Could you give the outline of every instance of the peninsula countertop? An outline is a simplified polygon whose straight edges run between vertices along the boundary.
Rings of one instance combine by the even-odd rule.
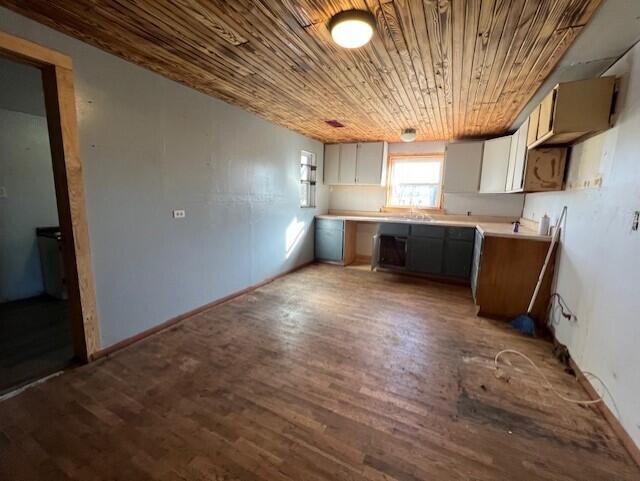
[[[514,233],[512,223],[508,222],[500,222],[476,220],[463,220],[463,216],[453,216],[439,215],[435,218],[416,216],[417,217],[392,215],[359,215],[325,214],[314,216],[319,219],[329,219],[373,223],[396,223],[419,224],[459,227],[474,227],[481,235],[497,237],[516,238],[549,242],[552,238],[547,235],[540,235],[533,229],[524,225],[520,226],[519,232]]]

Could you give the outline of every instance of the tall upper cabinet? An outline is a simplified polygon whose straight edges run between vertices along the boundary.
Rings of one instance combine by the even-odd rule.
[[[477,193],[479,188],[484,142],[480,141],[466,141],[464,142],[454,142],[448,143],[446,147],[444,168],[443,187],[444,193]]]
[[[386,142],[368,142],[364,143],[325,144],[324,156],[324,184],[329,185],[384,185],[386,180],[387,154],[388,146]]]
[[[514,192],[522,190],[524,182],[524,169],[527,156],[527,138],[529,119],[527,119],[517,131],[511,136],[510,151],[506,179],[505,192]]]
[[[485,141],[482,159],[482,171],[479,191],[482,193],[504,193],[505,189],[511,149],[511,136],[505,136]]]

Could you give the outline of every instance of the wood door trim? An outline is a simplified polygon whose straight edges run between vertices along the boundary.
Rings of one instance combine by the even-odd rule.
[[[13,35],[0,31],[0,53],[19,61],[25,62],[40,68],[47,66],[56,66],[70,70],[72,70],[72,62],[71,58],[61,53]]]
[[[0,31],[0,55],[36,66],[42,71],[43,84],[59,219],[63,242],[64,265],[69,296],[69,313],[76,357],[83,362],[89,362],[100,347],[100,335],[96,304],[84,186],[79,147],[72,62],[70,57],[32,42]]]

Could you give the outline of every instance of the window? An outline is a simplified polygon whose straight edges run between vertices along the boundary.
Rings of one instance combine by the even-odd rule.
[[[387,207],[413,208],[411,207],[439,209],[441,204],[443,154],[431,154],[429,155],[401,156],[390,156],[389,163],[389,171],[387,197]]]
[[[316,185],[316,157],[314,153],[305,151],[301,151],[300,164],[300,207],[311,208],[315,207]]]

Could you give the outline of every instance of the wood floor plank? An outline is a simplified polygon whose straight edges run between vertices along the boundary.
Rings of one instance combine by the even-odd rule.
[[[587,397],[575,379],[551,356],[551,346],[543,340],[524,338],[500,323],[477,317],[468,288],[358,269],[313,264],[261,288],[210,309],[148,339],[87,366],[79,367],[0,403],[0,478],[15,481],[38,479],[106,480],[111,479],[286,481],[423,481],[501,481],[508,479],[556,481],[637,480],[640,472],[597,410],[568,404],[556,398],[518,358],[503,370],[510,378],[496,376],[492,358],[499,349],[515,348],[531,356],[558,389],[571,397]]]

